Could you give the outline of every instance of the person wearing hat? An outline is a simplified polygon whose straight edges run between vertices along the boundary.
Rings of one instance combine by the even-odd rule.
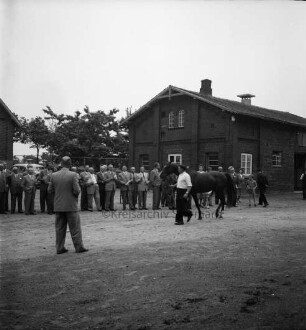
[[[184,165],[179,165],[178,168],[179,175],[177,181],[176,186],[177,190],[176,203],[176,209],[177,211],[176,216],[175,225],[182,225],[184,224],[183,217],[186,216],[188,217],[187,223],[189,221],[192,216],[192,212],[188,207],[188,199],[190,191],[192,187],[191,179],[189,174],[186,171],[186,166]]]
[[[62,158],[61,166],[62,166],[61,170],[52,174],[48,190],[49,193],[54,193],[55,231],[56,229],[56,254],[62,254],[69,251],[65,248],[65,242],[67,226],[68,223],[69,229],[76,253],[81,253],[86,252],[89,250],[84,248],[82,237],[80,218],[78,211],[78,197],[81,191],[78,178],[77,173],[70,171],[71,163],[70,157],[66,156]]]

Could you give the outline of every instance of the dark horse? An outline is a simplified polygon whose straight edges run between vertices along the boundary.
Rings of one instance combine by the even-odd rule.
[[[216,196],[220,201],[218,206],[215,212],[216,218],[222,218],[222,212],[224,211],[225,199],[225,192],[227,180],[225,175],[221,172],[213,171],[205,173],[199,173],[195,171],[190,171],[190,175],[192,183],[192,188],[190,193],[194,200],[199,214],[199,220],[203,219],[202,218],[200,207],[198,200],[197,194],[212,191],[214,191]],[[172,173],[179,175],[178,169],[178,165],[174,164],[167,164],[163,169],[161,175],[161,179],[164,180],[166,176]]]

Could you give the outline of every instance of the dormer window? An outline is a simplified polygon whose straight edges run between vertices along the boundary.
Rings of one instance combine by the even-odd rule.
[[[184,110],[179,110],[178,115],[178,127],[184,127]]]
[[[175,127],[174,124],[174,113],[172,110],[169,114],[169,128],[174,128]]]

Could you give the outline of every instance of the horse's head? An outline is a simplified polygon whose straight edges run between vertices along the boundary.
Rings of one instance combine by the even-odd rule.
[[[162,180],[163,180],[169,175],[173,173],[177,175],[179,175],[178,169],[178,165],[171,163],[169,164],[164,166],[160,176]]]

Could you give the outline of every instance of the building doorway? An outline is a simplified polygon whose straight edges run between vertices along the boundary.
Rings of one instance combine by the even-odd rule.
[[[302,185],[300,179],[300,177],[306,166],[306,154],[304,153],[296,153],[294,156],[294,189],[297,190],[302,190]]]

